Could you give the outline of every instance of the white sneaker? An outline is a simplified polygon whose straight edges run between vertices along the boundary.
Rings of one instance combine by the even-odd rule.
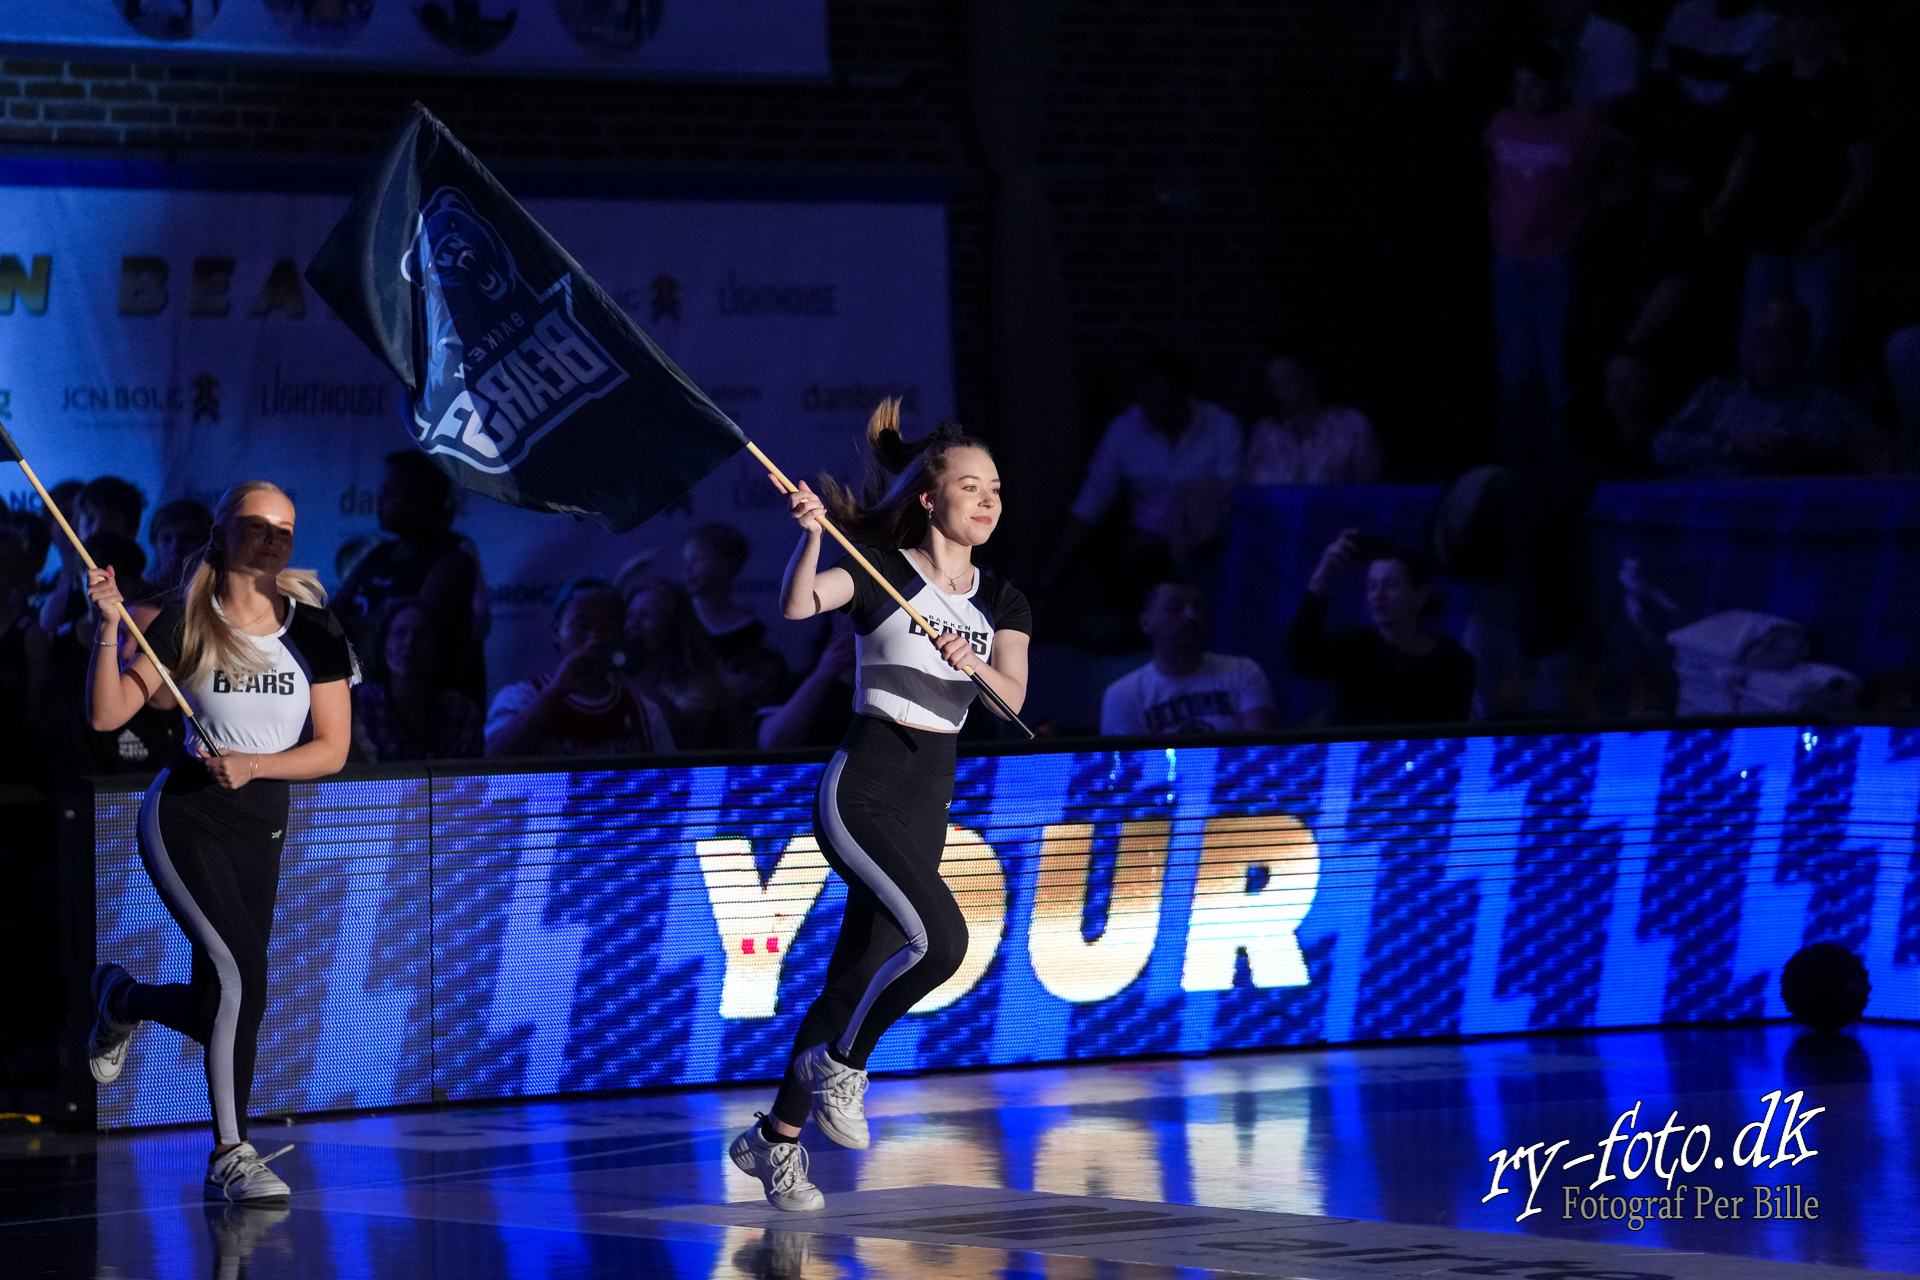
[[[771,1142],[761,1133],[760,1120],[756,1121],[731,1144],[729,1155],[736,1167],[762,1181],[769,1203],[780,1210],[796,1212],[816,1212],[825,1209],[825,1197],[807,1178],[807,1155],[798,1142]]]
[[[868,1073],[838,1062],[829,1054],[827,1045],[821,1044],[803,1052],[794,1063],[795,1073],[813,1094],[812,1119],[824,1134],[841,1147],[864,1150],[870,1146],[870,1133],[864,1110],[864,1096],[869,1084]]]
[[[274,1233],[273,1229],[290,1217],[290,1209],[280,1205],[262,1205],[256,1202],[220,1206],[208,1205],[205,1210],[213,1241],[215,1259],[214,1280],[244,1280],[257,1246]],[[282,1253],[292,1247],[289,1241],[280,1241]]]
[[[244,1141],[236,1147],[210,1161],[203,1189],[206,1200],[226,1200],[235,1204],[262,1205],[285,1204],[290,1196],[290,1187],[265,1165],[292,1149],[291,1144],[263,1158],[251,1144]]]
[[[91,980],[91,989],[95,1010],[95,1019],[89,1035],[87,1048],[91,1075],[98,1083],[111,1083],[121,1074],[130,1049],[130,1040],[139,1023],[120,1022],[109,1013],[112,1002],[123,987],[133,984],[134,980],[120,965],[104,962],[96,967]]]

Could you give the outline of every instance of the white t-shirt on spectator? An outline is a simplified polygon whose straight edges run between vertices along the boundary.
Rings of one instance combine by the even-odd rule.
[[[1241,729],[1240,715],[1250,711],[1275,706],[1270,684],[1259,664],[1246,657],[1207,653],[1195,673],[1179,677],[1163,676],[1151,662],[1111,683],[1103,697],[1100,731],[1102,735],[1229,732]]]
[[[1072,514],[1088,524],[1099,521],[1125,486],[1131,491],[1133,524],[1137,527],[1176,543],[1182,536],[1175,497],[1179,485],[1208,477],[1232,483],[1237,479],[1242,446],[1241,423],[1219,405],[1195,399],[1190,423],[1176,444],[1152,427],[1137,404],[1111,422],[1097,449]]]
[[[1685,0],[1670,16],[1654,53],[1653,66],[1671,72],[1691,99],[1702,106],[1716,106],[1723,102],[1740,74],[1761,70],[1770,51],[1777,15],[1762,6],[1729,20],[1720,16],[1716,0]]]
[[[1569,81],[1573,103],[1583,107],[1597,107],[1633,91],[1637,84],[1642,54],[1640,42],[1628,27],[1609,19],[1590,12],[1570,58]]]

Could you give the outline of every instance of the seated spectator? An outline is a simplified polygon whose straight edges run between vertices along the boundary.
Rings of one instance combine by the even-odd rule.
[[[427,456],[414,448],[387,455],[385,477],[376,501],[380,528],[394,536],[364,555],[342,583],[333,607],[359,646],[368,647],[371,631],[389,600],[405,598],[425,602],[445,624],[448,649],[444,656],[448,687],[461,691],[478,705],[486,696],[485,658],[473,616],[479,567],[452,530],[455,506],[452,482]]]
[[[1703,108],[1716,108],[1725,104],[1735,84],[1745,75],[1762,70],[1772,49],[1777,15],[1759,0],[1684,0],[1671,13],[1658,40],[1652,61],[1653,68],[1671,75],[1690,101]]]
[[[694,612],[691,598],[679,585],[657,577],[646,582],[627,599],[624,617],[625,672],[665,713],[676,744],[681,751],[731,746],[734,734],[731,702],[705,631]]]
[[[748,562],[751,544],[739,530],[722,523],[710,523],[693,528],[683,544],[684,580],[696,617],[707,634],[714,655],[723,662],[762,645],[767,633],[766,625],[732,598],[733,583]]]
[[[1475,660],[1455,641],[1427,630],[1425,618],[1435,600],[1431,567],[1423,556],[1347,529],[1323,553],[1292,623],[1289,639],[1289,662],[1296,676],[1333,682],[1336,696],[1335,722],[1344,725],[1437,723],[1468,719],[1475,687]],[[1362,562],[1367,565],[1366,600],[1371,626],[1347,628],[1330,634],[1327,629],[1328,595],[1336,579]]]
[[[1540,11],[1543,30],[1565,58],[1572,101],[1577,107],[1599,109],[1631,93],[1638,83],[1642,53],[1639,40],[1627,26],[1593,12],[1585,0],[1542,0]]]
[[[476,704],[460,692],[444,687],[441,657],[445,651],[444,622],[423,602],[402,599],[389,602],[378,618],[363,658],[366,669],[363,681],[353,689],[353,759],[369,762],[475,758],[485,755],[484,717]]]
[[[767,710],[758,723],[757,746],[769,750],[802,746],[828,746],[840,743],[855,716],[852,707],[857,656],[855,628],[849,615],[836,613],[831,620],[830,638],[814,667],[786,702]]]
[[[615,663],[623,633],[624,603],[611,581],[587,576],[565,584],[557,593],[554,608],[554,644],[562,660],[554,672],[502,687],[489,709],[485,730],[486,756],[605,756],[673,751],[675,742],[661,707],[640,692]]]
[[[214,523],[212,513],[204,503],[187,497],[165,504],[155,511],[149,522],[149,542],[154,551],[153,569],[148,581],[157,592],[165,595],[184,587],[186,571],[194,556],[208,545]]]
[[[1672,473],[1691,478],[1725,478],[1767,475],[1824,475],[1880,472],[1887,466],[1888,442],[1865,415],[1846,398],[1814,385],[1806,372],[1812,330],[1807,310],[1792,300],[1778,299],[1764,308],[1747,344],[1744,376],[1709,379],[1654,440],[1654,461]]]
[[[1358,410],[1322,404],[1314,371],[1297,355],[1278,354],[1266,364],[1266,380],[1275,411],[1257,423],[1250,436],[1241,482],[1248,485],[1372,484],[1381,468],[1379,451],[1372,426]]]
[[[1243,451],[1240,422],[1222,407],[1194,397],[1187,363],[1178,357],[1163,355],[1150,362],[1141,382],[1137,402],[1110,423],[1097,449],[1045,579],[1050,584],[1058,578],[1091,529],[1123,495],[1130,500],[1133,530],[1120,558],[1135,563],[1169,563],[1183,558],[1222,530]]]
[[[1796,299],[1811,315],[1812,377],[1829,383],[1841,374],[1842,342],[1849,320],[1843,305],[1850,291],[1852,251],[1860,235],[1874,179],[1875,151],[1871,136],[1872,112],[1858,74],[1845,63],[1843,21],[1835,6],[1822,0],[1793,0],[1785,6],[1780,35],[1789,58],[1743,81],[1730,105],[1744,135],[1719,195],[1707,212],[1708,229],[1719,231],[1739,221],[1752,246],[1747,271],[1741,339],[1749,340],[1765,304],[1782,297]]]
[[[1152,644],[1152,661],[1110,684],[1103,695],[1100,729],[1102,735],[1145,734],[1162,735],[1272,730],[1277,724],[1274,701],[1267,676],[1251,658],[1206,652],[1204,646],[1208,631],[1206,601],[1202,589],[1193,583],[1165,580],[1151,591],[1138,625]]]
[[[1521,61],[1514,74],[1512,106],[1496,114],[1484,136],[1492,171],[1489,211],[1494,249],[1493,273],[1498,371],[1502,395],[1501,420],[1502,456],[1509,466],[1524,467],[1557,460],[1564,452],[1562,417],[1568,401],[1567,341],[1574,248],[1583,231],[1625,195],[1622,139],[1591,112],[1568,99],[1565,58],[1550,46],[1539,46]]]
[[[12,527],[0,528],[0,783],[21,782],[36,774],[35,749],[27,733],[28,726],[38,721],[51,688],[49,641],[30,606],[29,597],[35,578],[28,543]]]

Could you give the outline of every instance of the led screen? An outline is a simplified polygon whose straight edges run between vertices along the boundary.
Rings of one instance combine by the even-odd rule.
[[[871,1067],[884,1071],[1358,1040],[1781,1016],[1779,967],[1807,941],[1837,940],[1864,958],[1874,979],[1871,1015],[1920,1018],[1920,869],[1914,861],[1920,730],[1760,728],[1048,753],[962,759],[944,867],[972,932],[964,967],[883,1039]],[[252,1108],[257,1115],[777,1076],[804,1006],[819,986],[845,891],[815,846],[810,817],[817,762],[507,774],[442,770],[430,778],[297,786],[272,950],[273,984]],[[185,980],[189,952],[144,878],[132,837],[137,794],[97,798],[97,952],[152,982]],[[153,1025],[140,1031],[126,1075],[98,1093],[103,1126],[200,1119],[206,1104],[197,1048]]]

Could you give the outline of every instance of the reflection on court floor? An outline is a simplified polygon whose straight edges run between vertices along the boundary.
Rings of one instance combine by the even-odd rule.
[[[262,1213],[201,1204],[199,1182],[206,1141],[197,1130],[0,1139],[0,1253],[6,1274],[99,1277],[507,1277],[530,1280],[609,1276],[733,1280],[764,1277],[1195,1277],[1214,1272],[1322,1277],[1519,1275],[1566,1280],[1783,1280],[1824,1268],[1920,1273],[1920,1027],[1868,1023],[1826,1039],[1783,1025],[1534,1037],[878,1079],[869,1098],[876,1140],[868,1152],[843,1152],[808,1134],[813,1174],[830,1199],[823,1216],[774,1215],[724,1155],[727,1142],[767,1101],[761,1087],[258,1124],[253,1139],[265,1150],[296,1144],[278,1163],[298,1192],[288,1210]],[[1825,1109],[1790,1132],[1789,1107]]]

